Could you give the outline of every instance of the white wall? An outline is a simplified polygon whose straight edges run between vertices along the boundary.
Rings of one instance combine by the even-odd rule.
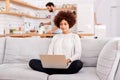
[[[87,3],[93,3],[94,0],[20,0],[23,1],[28,2],[37,6],[41,7],[45,7],[45,4],[48,2],[54,2],[54,4],[59,5],[66,4],[71,3],[69,4],[74,4]]]
[[[120,14],[119,16],[120,12],[120,7],[119,9],[120,4],[120,0],[95,0],[95,1],[94,5],[95,4],[94,8],[96,13],[97,19],[97,23],[99,23],[105,25],[106,25],[107,35],[107,36],[112,37],[119,37],[120,35],[119,27],[120,23],[119,24],[120,18]]]
[[[113,31],[111,32],[113,33],[112,36],[115,37],[120,37],[120,30],[119,32],[120,28],[120,0],[114,0],[117,2],[115,2],[112,0],[113,4],[112,2],[111,9],[111,27]]]

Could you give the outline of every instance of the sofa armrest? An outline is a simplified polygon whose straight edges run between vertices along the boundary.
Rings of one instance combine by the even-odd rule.
[[[120,60],[118,66],[115,77],[115,80],[120,80]]]

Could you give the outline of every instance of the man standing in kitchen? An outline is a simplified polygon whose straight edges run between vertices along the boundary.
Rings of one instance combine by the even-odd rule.
[[[47,25],[51,25],[50,28],[50,30],[46,33],[51,34],[53,34],[51,33],[56,34],[61,33],[61,30],[57,28],[54,24],[54,20],[53,22],[55,16],[56,16],[57,13],[56,8],[54,4],[55,3],[49,2],[46,4],[47,9],[51,14],[51,21],[50,22],[42,23],[44,22],[40,23],[43,25],[41,26]]]

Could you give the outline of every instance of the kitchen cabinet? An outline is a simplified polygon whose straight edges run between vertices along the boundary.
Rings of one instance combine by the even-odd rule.
[[[111,26],[111,31],[112,29],[111,33],[113,37],[119,37],[120,35],[120,30],[119,32],[120,28],[119,25],[120,27],[120,14],[119,16],[120,12],[120,5],[115,5],[117,6],[111,6],[111,8],[110,12],[111,16],[110,15],[111,19],[111,24],[110,22]]]

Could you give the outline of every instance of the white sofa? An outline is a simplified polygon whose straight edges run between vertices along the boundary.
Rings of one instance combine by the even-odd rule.
[[[100,63],[98,59],[99,55],[105,52],[103,51],[102,51],[105,45],[109,43],[112,39],[81,39],[82,45],[82,55],[81,60],[83,61],[84,65],[84,67],[78,73],[74,74],[56,74],[50,75],[40,72],[32,70],[29,66],[28,63],[30,59],[39,59],[39,55],[41,54],[45,54],[47,51],[49,44],[51,40],[51,38],[40,38],[36,37],[28,38],[13,38],[7,37],[3,38],[0,38],[0,80],[106,80],[99,77],[101,77],[97,71],[97,66],[99,72],[99,64],[97,63]],[[108,80],[120,80],[120,67],[118,63],[117,66],[114,72],[115,73],[113,77],[115,78],[113,79],[105,79]],[[120,51],[120,45],[119,40],[117,40],[113,41],[118,43],[115,43],[115,46],[117,46],[116,50]],[[114,47],[110,46],[113,47],[109,49],[111,49]]]

